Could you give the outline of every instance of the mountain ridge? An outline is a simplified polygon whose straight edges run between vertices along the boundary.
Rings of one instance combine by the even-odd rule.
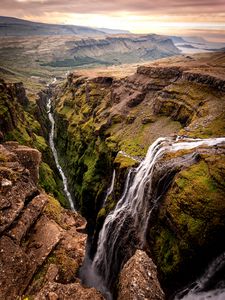
[[[73,25],[51,24],[39,22],[35,22],[21,19],[12,17],[0,16],[0,36],[15,36],[38,35],[69,35],[73,34],[80,35],[105,35],[105,33],[97,29],[85,26]],[[21,26],[20,30],[18,30],[18,26]]]

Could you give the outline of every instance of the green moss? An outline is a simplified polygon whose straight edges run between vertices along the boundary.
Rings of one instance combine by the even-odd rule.
[[[215,249],[214,245],[215,241],[221,241],[222,237],[222,233],[225,229],[225,222],[224,218],[225,210],[225,204],[224,200],[225,192],[224,180],[225,176],[225,170],[224,166],[225,159],[224,155],[217,155],[215,156],[204,154],[199,162],[179,172],[175,179],[162,204],[159,211],[158,219],[150,230],[149,235],[150,243],[160,272],[165,282],[172,282],[181,276],[181,270],[188,267],[193,260],[198,261],[203,253],[205,254],[202,259],[209,255],[213,256]],[[203,251],[207,248],[207,255]]]
[[[62,208],[59,202],[54,198],[50,196],[49,195],[48,200],[49,200],[47,204],[44,209],[45,214],[46,214],[57,223],[60,224],[61,220],[61,216]]]
[[[34,143],[35,149],[36,147],[39,151],[43,152],[47,149],[48,145],[47,145],[46,141],[43,136],[41,136],[34,134],[33,145]]]
[[[137,161],[133,159],[123,155],[119,153],[116,157],[114,161],[115,164],[119,165],[120,168],[126,168],[135,167],[133,166],[137,165]]]
[[[65,197],[60,191],[59,187],[54,178],[54,175],[52,170],[49,166],[49,165],[44,162],[42,162],[40,166],[39,173],[39,183],[42,188],[48,193],[50,193],[54,195],[54,197],[56,197],[64,207],[68,207],[68,204],[65,198]]]
[[[225,128],[225,115],[224,113],[220,113],[222,114],[217,115],[214,119],[204,125],[200,124],[192,130],[190,131],[189,136],[195,138],[208,138],[213,136],[222,137],[224,136]]]

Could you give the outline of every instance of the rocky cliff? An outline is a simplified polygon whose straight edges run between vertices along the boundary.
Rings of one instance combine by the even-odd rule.
[[[44,91],[37,96],[37,104],[29,100],[24,87],[22,83],[7,83],[1,79],[0,82],[0,137],[1,141],[14,140],[25,145],[34,147],[41,151],[43,159],[40,166],[40,176],[39,181],[43,188],[45,188],[46,192],[50,192],[60,200],[66,206],[66,201],[62,191],[61,193],[62,187],[61,180],[58,174],[52,157],[50,148],[48,145],[48,126],[49,128],[48,120],[45,115],[45,104],[48,96]]]
[[[7,300],[20,299],[54,300],[61,299],[79,299],[99,300],[104,298],[98,291],[93,288],[84,287],[78,277],[78,273],[84,258],[86,241],[85,226],[87,221],[76,212],[72,212],[61,207],[58,201],[37,186],[39,174],[39,166],[41,162],[41,153],[35,149],[20,145],[16,142],[9,141],[0,145],[0,272],[0,297]],[[132,270],[135,270],[136,290],[131,287],[122,288],[123,295],[127,293],[135,297],[141,293],[145,293],[145,288],[150,282],[152,286],[146,299],[164,299],[156,274],[156,267],[142,251],[131,260]],[[125,269],[121,275],[121,287],[129,276],[129,271]],[[143,276],[149,278],[144,285],[142,281]],[[144,269],[138,269],[143,267],[140,257],[145,261]],[[120,299],[129,299],[125,296],[120,295]],[[160,296],[154,297],[155,292]]]
[[[0,268],[0,298],[8,300],[17,299],[74,299],[78,297],[82,299],[104,299],[102,295],[93,288],[84,287],[78,277],[80,268],[84,258],[86,241],[87,237],[85,233],[86,221],[81,215],[62,208],[57,199],[45,192],[44,188],[48,191],[48,182],[55,179],[50,173],[43,177],[42,163],[42,156],[47,157],[45,149],[37,144],[42,153],[36,149],[27,146],[21,145],[16,141],[3,141],[12,138],[28,145],[35,145],[36,139],[42,140],[44,145],[46,144],[45,138],[47,134],[48,126],[45,121],[45,101],[49,95],[41,92],[38,102],[38,107],[31,110],[30,104],[22,84],[7,84],[1,80],[1,104],[2,110],[0,156]],[[147,262],[148,270],[155,270],[155,266]],[[158,288],[159,283],[155,276],[154,283]],[[137,295],[142,288],[141,286],[133,295]],[[37,117],[40,122],[33,120]]]
[[[124,63],[136,63],[179,54],[180,51],[175,46],[170,38],[152,34],[153,35],[120,35],[112,37],[93,38],[83,39],[69,39],[65,42],[65,46],[62,50],[64,54],[60,53],[57,55],[54,54],[52,60],[48,59],[48,62],[43,64],[44,66],[59,67],[72,67],[86,65],[118,65]]]
[[[82,287],[81,283],[77,277],[77,273],[83,259],[85,251],[86,235],[82,232],[85,225],[85,220],[77,213],[73,213],[62,208],[56,199],[48,195],[37,187],[39,172],[39,167],[41,160],[41,153],[37,150],[25,146],[21,146],[16,142],[7,142],[0,145],[0,180],[1,184],[0,205],[0,263],[1,267],[0,276],[0,298],[8,300],[17,299],[21,296],[28,299],[71,299],[76,296],[82,299],[104,299],[96,290]]]
[[[61,161],[66,170],[71,188],[84,215],[88,219],[92,234],[96,223],[92,246],[94,253],[98,233],[108,212],[114,207],[122,192],[128,168],[137,165],[144,156],[150,144],[160,136],[181,135],[196,138],[217,137],[224,136],[224,86],[225,82],[223,68],[225,56],[218,53],[210,56],[211,66],[209,62],[209,56],[203,58],[196,56],[160,61],[148,66],[140,66],[134,75],[119,79],[111,77],[88,77],[71,74],[58,93],[55,100],[55,116],[57,120],[57,144],[61,157]],[[199,156],[199,160],[194,166],[190,166],[186,171],[178,170],[176,176],[172,180],[171,187],[166,194],[162,205],[156,215],[156,225],[149,229],[148,244],[148,252],[157,264],[163,286],[171,292],[191,279],[191,272],[183,274],[183,270],[193,261],[198,261],[202,254],[208,251],[201,264],[195,264],[192,269],[195,276],[211,258],[224,249],[223,243],[215,250],[213,245],[220,242],[224,231],[223,218],[223,209],[217,209],[224,194],[223,168],[219,167],[224,163],[224,153],[222,149],[214,152],[207,151]],[[102,207],[103,200],[112,177],[114,167],[116,171],[116,180],[113,192]],[[210,222],[208,218],[210,214],[218,220]],[[193,204],[188,195],[192,190]],[[204,239],[200,236],[204,227]],[[180,157],[185,154],[181,152]]]
[[[63,209],[55,199],[44,192],[38,183],[52,194],[56,192],[58,186],[52,184],[52,170],[43,173],[40,152],[29,147],[21,146],[14,142],[5,142],[0,146],[1,214],[0,238],[1,252],[1,288],[2,298],[12,300],[17,295],[37,299],[73,299],[74,295],[83,299],[102,299],[102,295],[94,289],[84,288],[78,278],[78,271],[83,261],[86,236],[83,232],[85,225],[89,236],[91,259],[96,251],[98,235],[107,214],[114,208],[122,193],[129,168],[137,166],[144,157],[149,146],[160,136],[187,136],[191,138],[209,138],[225,136],[224,121],[224,91],[225,81],[223,68],[225,61],[225,55],[218,53],[202,58],[197,56],[158,61],[146,66],[140,66],[134,75],[121,78],[110,76],[96,76],[88,77],[81,74],[70,74],[67,79],[56,88],[52,100],[56,125],[56,137],[55,141],[60,158],[60,162],[68,178],[69,185],[79,210],[87,221],[87,225],[81,216]],[[113,275],[113,293],[121,299],[163,299],[164,295],[157,280],[155,262],[162,287],[167,297],[200,274],[210,260],[225,250],[223,239],[225,229],[223,200],[225,193],[224,176],[225,148],[223,144],[211,148],[204,146],[191,150],[165,155],[155,166],[153,182],[155,196],[160,195],[160,203],[153,212],[153,217],[146,228],[145,254],[140,248],[132,223],[126,222],[125,227],[126,231],[133,230],[126,245],[116,251],[119,256],[126,249],[126,258]],[[35,140],[45,159],[48,147],[45,139],[48,128],[45,123],[45,102],[47,95],[42,94],[34,111],[27,100],[22,85],[10,85],[1,81],[1,140],[14,139],[30,146],[35,146]],[[112,181],[113,169],[116,175],[113,192],[106,198],[108,188]],[[150,203],[150,195],[146,192],[145,200]],[[38,116],[39,122],[33,119]],[[52,185],[53,189],[47,189]]]

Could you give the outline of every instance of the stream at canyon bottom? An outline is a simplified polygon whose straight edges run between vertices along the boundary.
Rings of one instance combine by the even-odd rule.
[[[54,138],[55,123],[54,119],[52,111],[51,113],[52,107],[51,98],[49,98],[47,104],[47,112],[48,116],[51,126],[49,136],[49,142],[57,168],[61,176],[63,181],[63,185],[65,194],[67,197],[71,210],[75,210],[74,204],[70,193],[68,189],[68,184],[67,179],[65,175],[61,166],[60,165],[56,148],[55,149]]]

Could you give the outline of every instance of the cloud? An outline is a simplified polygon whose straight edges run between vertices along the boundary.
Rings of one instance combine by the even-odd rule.
[[[165,34],[179,32],[183,33],[188,32],[192,29],[205,30],[204,33],[210,30],[210,35],[213,36],[212,27],[215,32],[218,29],[220,33],[224,32],[225,21],[224,0],[137,0],[114,0],[110,1],[104,0],[1,0],[0,15],[11,16],[36,21],[48,23],[74,24],[95,27],[105,27],[127,29],[133,32],[152,32]],[[216,25],[222,25],[221,29]]]
[[[17,12],[27,14],[38,14],[46,12],[75,13],[85,14],[87,13],[100,14],[111,13],[109,14],[125,12],[132,14],[142,14],[144,15],[149,14],[158,15],[162,14],[166,15],[203,14],[205,13],[210,14],[221,13],[224,9],[224,0],[181,0],[156,0],[158,1],[151,0],[116,0],[112,1],[98,0],[69,0],[65,1],[59,0],[1,0],[1,11],[8,11],[8,14]]]

